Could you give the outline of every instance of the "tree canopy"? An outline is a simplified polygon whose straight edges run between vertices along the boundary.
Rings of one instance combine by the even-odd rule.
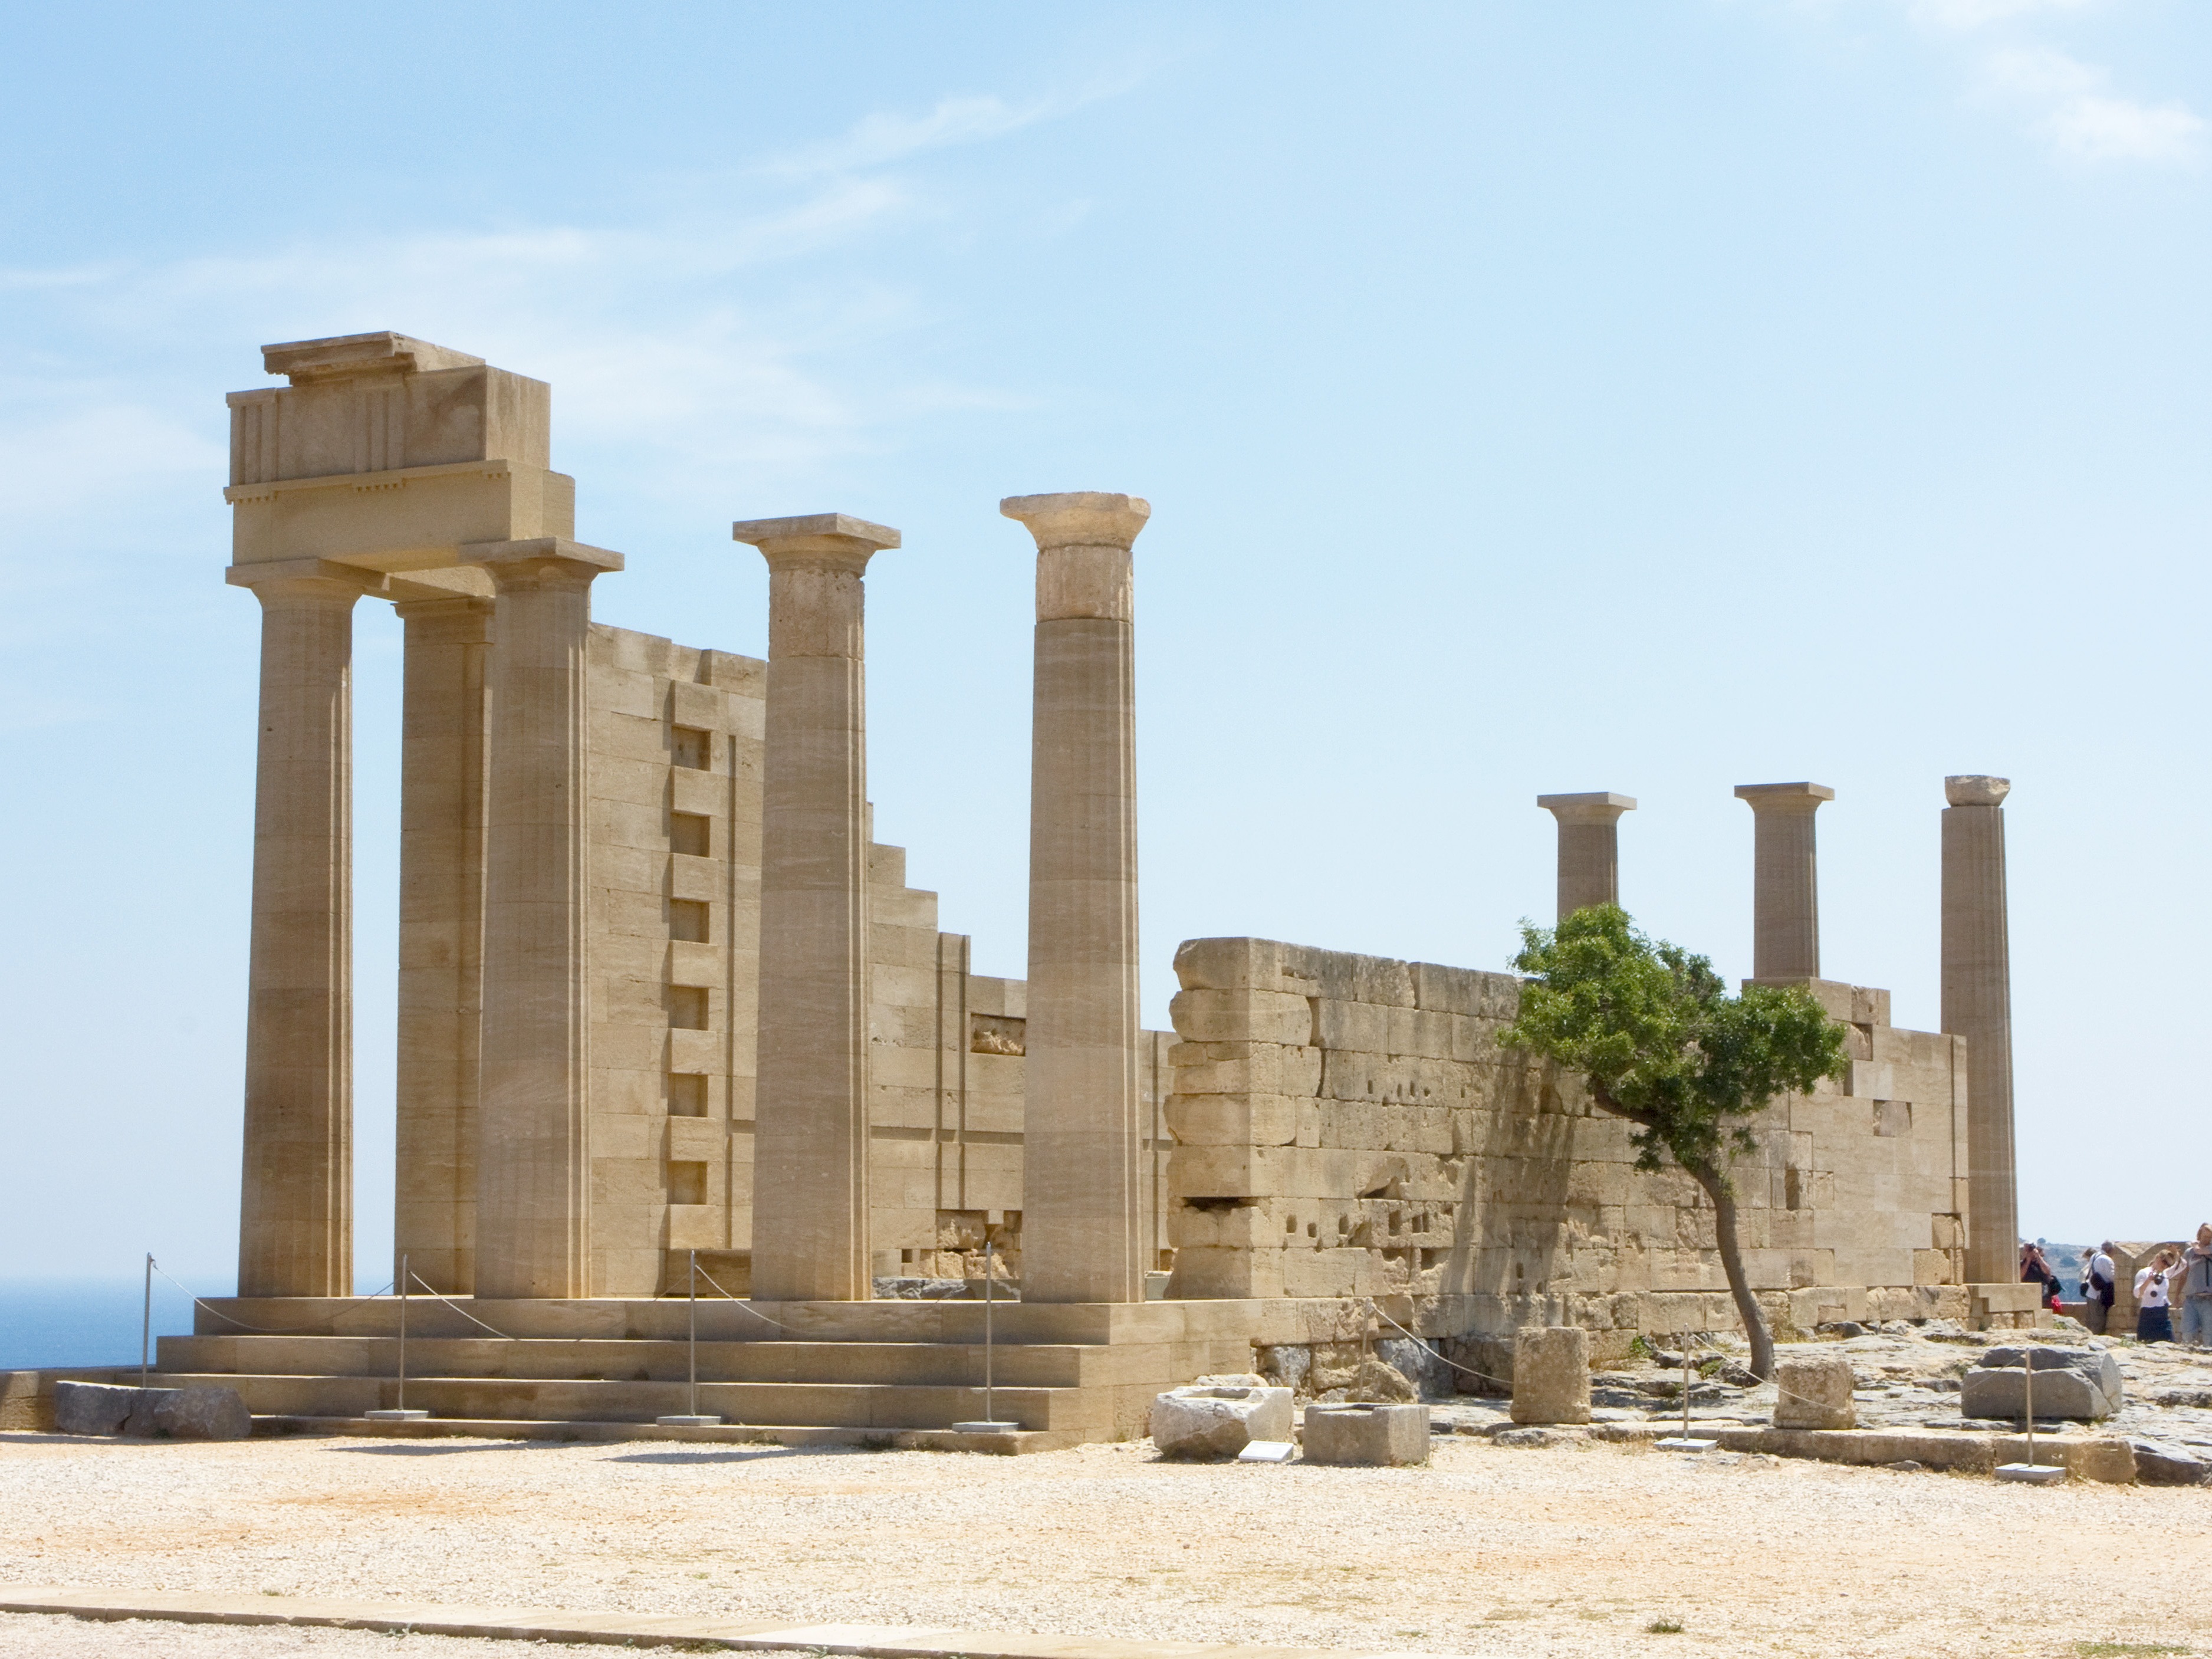
[[[1753,1370],[1764,1378],[1771,1372],[1771,1336],[1745,1279],[1736,1235],[1732,1162],[1757,1146],[1751,1121],[1778,1095],[1807,1091],[1845,1069],[1842,1030],[1803,986],[1752,985],[1731,997],[1708,958],[1644,935],[1620,907],[1604,904],[1574,911],[1552,930],[1524,923],[1514,967],[1525,975],[1518,1018],[1501,1038],[1585,1076],[1596,1105],[1630,1121],[1639,1169],[1656,1172],[1670,1159],[1696,1180],[1716,1206],[1719,1251],[1753,1349]]]

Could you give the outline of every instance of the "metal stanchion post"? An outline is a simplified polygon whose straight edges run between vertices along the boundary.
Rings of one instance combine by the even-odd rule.
[[[2026,1431],[2027,1451],[2026,1462],[2000,1465],[1995,1472],[1998,1480],[2052,1485],[2067,1478],[2063,1462],[2048,1466],[2038,1465],[2035,1455],[2033,1401],[2033,1349],[2032,1346],[2022,1346],[2023,1377],[2023,1412]]]
[[[149,1252],[145,1257],[143,1307],[142,1319],[142,1347],[141,1389],[149,1386],[150,1352],[150,1322],[151,1282],[155,1260]]]
[[[688,1251],[688,1268],[687,1410],[685,1413],[659,1416],[655,1422],[662,1426],[694,1427],[717,1425],[723,1420],[720,1415],[699,1413],[696,1394],[696,1289],[699,1274],[696,1248]]]
[[[1692,1382],[1689,1333],[1677,1333],[1676,1339],[1680,1346],[1682,1365],[1682,1425],[1679,1437],[1662,1437],[1655,1443],[1656,1449],[1689,1452],[1705,1452],[1718,1443],[1715,1439],[1693,1437],[1691,1433],[1691,1401]]]
[[[408,1255],[402,1254],[398,1277],[398,1382],[396,1410],[373,1409],[364,1414],[368,1420],[385,1422],[404,1422],[424,1420],[429,1416],[426,1410],[410,1410],[405,1407],[406,1346],[410,1269]]]
[[[1016,1431],[1022,1426],[1018,1421],[998,1421],[994,1407],[994,1244],[987,1224],[984,1255],[985,1283],[984,1313],[984,1419],[953,1424],[955,1432],[1004,1434]]]

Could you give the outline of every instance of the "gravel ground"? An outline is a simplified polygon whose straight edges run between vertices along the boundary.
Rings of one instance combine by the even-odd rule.
[[[130,1443],[0,1435],[0,1583],[236,1591],[902,1624],[1121,1637],[1420,1649],[1481,1655],[1609,1655],[1651,1647],[1656,1621],[1683,1626],[1660,1650],[1869,1655],[2074,1656],[2077,1642],[2169,1644],[2212,1652],[2212,1607],[2185,1596],[2081,1595],[2069,1589],[2075,1564],[2157,1555],[2170,1565],[2212,1526],[2212,1488],[2001,1486],[1986,1479],[1856,1469],[1721,1453],[1698,1459],[1601,1443],[1515,1450],[1457,1436],[1440,1438],[1428,1469],[1165,1464],[1142,1442],[1023,1457],[743,1448],[326,1440]],[[258,1655],[305,1634],[243,1632],[230,1639],[180,1631],[137,1651],[198,1653],[187,1642],[234,1639]],[[0,1618],[0,1652],[71,1652],[25,1644]]]
[[[330,1659],[555,1659],[558,1655],[605,1659],[611,1650],[605,1645],[531,1643],[409,1635],[399,1646],[391,1636],[367,1632],[181,1624],[146,1620],[94,1621],[61,1616],[0,1615],[0,1656],[26,1659],[268,1659],[270,1656],[310,1655]]]

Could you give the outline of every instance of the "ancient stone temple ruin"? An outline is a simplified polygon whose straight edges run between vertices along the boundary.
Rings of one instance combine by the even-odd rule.
[[[231,1382],[262,1415],[307,1426],[392,1406],[401,1373],[395,1298],[352,1297],[350,617],[363,597],[392,602],[405,622],[396,1243],[410,1295],[407,1400],[442,1425],[520,1432],[647,1433],[686,1399],[688,1290],[697,1287],[699,1407],[720,1423],[665,1433],[1030,1447],[1140,1432],[1153,1394],[1206,1371],[1301,1368],[1396,1331],[1480,1354],[1528,1322],[1581,1323],[1600,1340],[1733,1325],[1705,1208],[1686,1179],[1632,1170],[1625,1126],[1593,1112],[1574,1080],[1497,1047],[1519,994],[1511,976],[1242,939],[1186,942],[1171,1035],[1139,1027],[1132,551],[1151,509],[1128,495],[1082,493],[1006,500],[1038,553],[1027,981],[979,976],[896,849],[872,842],[866,781],[863,590],[872,559],[898,556],[897,531],[836,513],[738,522],[771,572],[767,662],[594,623],[592,594],[623,557],[574,540],[574,482],[552,470],[549,387],[426,342],[383,332],[267,347],[264,367],[289,385],[232,395],[233,581],[261,602],[263,633],[239,1292],[160,1348],[165,1375]],[[1811,985],[1851,1042],[1848,1081],[1774,1106],[1743,1183],[1753,1282],[1785,1325],[1874,1314],[2012,1322],[2034,1306],[2011,1278],[2013,1184],[2001,780],[1956,778],[1944,825],[1944,1035],[1891,1027],[1887,993],[1820,979],[1811,783],[1740,789],[1757,817],[1755,975]],[[1544,796],[1559,821],[1560,910],[1615,899],[1620,795]],[[1018,1302],[995,1309],[997,1431],[953,1429],[983,1417],[981,1279],[985,1243]]]

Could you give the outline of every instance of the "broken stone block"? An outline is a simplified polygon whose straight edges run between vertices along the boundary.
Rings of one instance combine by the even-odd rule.
[[[155,1391],[163,1396],[155,1403],[152,1416],[155,1433],[176,1439],[232,1440],[249,1438],[252,1429],[252,1416],[236,1389],[218,1386],[195,1386],[179,1389]]]
[[[1568,1431],[1543,1426],[1534,1425],[1504,1430],[1489,1437],[1492,1444],[1499,1447],[1513,1449],[1542,1449],[1571,1444],[1582,1437]]]
[[[1425,1342],[1402,1337],[1376,1341],[1376,1356],[1402,1376],[1413,1385],[1418,1398],[1432,1401],[1450,1399],[1456,1392],[1454,1372],[1443,1356]]]
[[[2191,1486],[2212,1483],[2212,1464],[2176,1447],[2138,1440],[2132,1443],[2137,1480],[2143,1484],[2160,1486]]]
[[[1512,1419],[1517,1424],[1585,1424],[1591,1420],[1588,1332],[1577,1327],[1531,1327],[1522,1328],[1516,1334],[1513,1364]]]
[[[1773,1415],[1774,1426],[1787,1429],[1839,1430],[1856,1427],[1856,1413],[1853,1401],[1854,1371],[1848,1360],[1838,1356],[1785,1358],[1777,1365],[1778,1395]]]
[[[1363,1359],[1351,1389],[1354,1399],[1372,1402],[1412,1402],[1419,1399],[1419,1392],[1406,1375],[1378,1357],[1370,1355]]]
[[[1289,1442],[1292,1437],[1292,1400],[1288,1389],[1259,1386],[1194,1384],[1158,1395],[1152,1409],[1148,1431],[1158,1450],[1166,1457],[1207,1460],[1234,1458],[1253,1441]]]
[[[1993,1347],[1984,1351],[1980,1365],[1966,1373],[1961,1382],[1961,1411],[1963,1417],[2022,1419],[2026,1417],[2029,1389],[2024,1357],[2032,1352],[2033,1360],[2033,1405],[2036,1419],[2098,1420],[2108,1416],[2124,1402],[2124,1384],[2117,1362],[2108,1352],[2092,1349]]]
[[[1305,1416],[1303,1448],[1304,1462],[1318,1464],[1382,1466],[1422,1464],[1428,1461],[1430,1436],[1429,1408],[1424,1404],[1346,1403],[1308,1407]]]
[[[141,1395],[153,1391],[117,1386],[63,1381],[56,1382],[53,1399],[55,1431],[64,1434],[112,1436],[120,1434],[134,1410],[141,1405]]]

